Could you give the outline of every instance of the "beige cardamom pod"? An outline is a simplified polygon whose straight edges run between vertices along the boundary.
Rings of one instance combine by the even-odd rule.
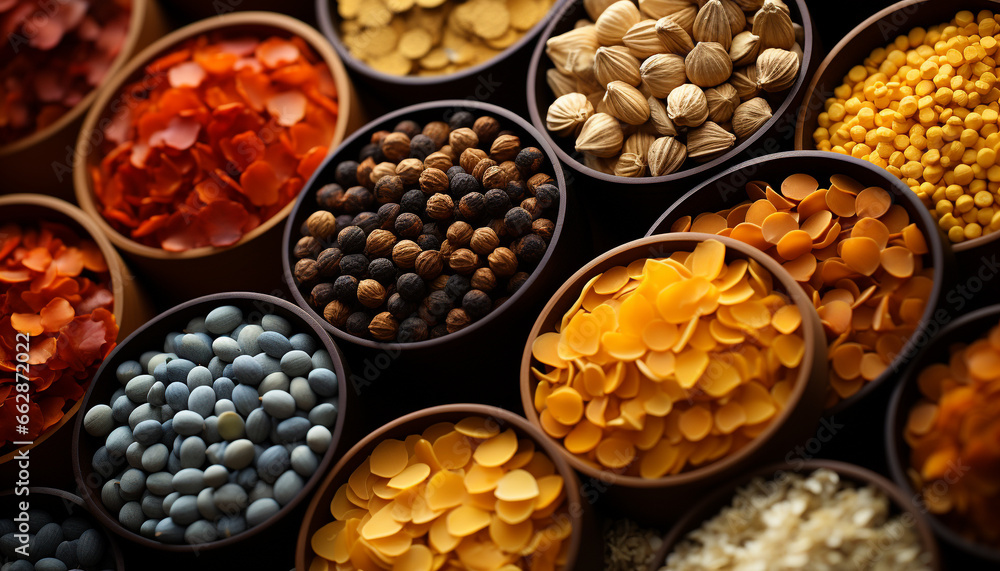
[[[652,55],[666,51],[655,30],[656,20],[648,19],[639,22],[630,28],[623,38],[624,45],[629,48],[632,54],[639,59],[643,59]]]
[[[702,161],[710,160],[734,146],[736,140],[736,136],[712,121],[706,121],[703,125],[688,132],[686,143],[689,157]]]
[[[694,26],[698,11],[698,8],[695,4],[670,15],[671,19],[687,32],[689,36],[693,37],[694,33]]]
[[[590,154],[584,154],[584,158],[583,162],[586,167],[601,173],[609,175],[614,175],[614,168],[617,162],[617,155],[613,158],[598,157]]]
[[[741,32],[747,27],[747,23],[746,16],[740,7],[732,0],[720,0],[725,8],[729,23],[732,37],[734,37]]]
[[[596,21],[607,8],[619,0],[584,0],[583,4],[588,15],[592,21]]]
[[[667,52],[683,56],[690,52],[694,47],[693,41],[688,33],[670,16],[666,16],[657,20],[655,27],[656,32]]]
[[[578,54],[581,50],[594,53],[600,47],[595,26],[586,26],[573,29],[557,36],[550,38],[546,41],[546,53],[556,67],[561,71],[568,74],[574,74],[573,64],[577,63]]]
[[[643,85],[647,87],[651,96],[658,98],[664,98],[674,89],[687,82],[685,60],[680,55],[672,54],[654,54],[646,59],[639,67],[639,71]]]
[[[764,49],[758,58],[756,64],[758,85],[767,92],[779,92],[790,88],[795,82],[798,76],[800,65],[798,55],[786,50],[775,48]]]
[[[586,120],[576,141],[575,146],[577,151],[598,157],[607,158],[617,156],[624,141],[623,133],[617,119],[606,113],[596,113]]]
[[[615,164],[613,172],[615,176],[634,178],[644,176],[646,169],[646,156],[629,152],[623,152]]]
[[[577,91],[577,80],[572,76],[561,71],[557,68],[550,68],[546,73],[546,80],[548,85],[556,97],[560,97],[567,94],[572,93]]]
[[[578,93],[571,93],[557,98],[549,107],[546,117],[546,126],[549,131],[561,136],[568,136],[577,134],[587,119],[594,114],[594,107],[584,94]]]
[[[699,42],[695,47],[685,58],[685,68],[687,76],[693,84],[702,87],[711,87],[727,81],[732,74],[732,61],[727,50],[721,44],[714,42]]]
[[[755,97],[760,93],[761,89],[758,83],[758,73],[756,65],[748,65],[746,67],[736,70],[731,77],[729,82],[737,91],[742,102]]]
[[[735,4],[737,4],[742,11],[747,12],[755,12],[760,9],[763,5],[765,0],[733,0]]]
[[[766,100],[760,97],[756,97],[741,104],[737,107],[732,118],[733,129],[736,135],[741,139],[748,137],[760,129],[772,116],[772,111],[770,106]]]
[[[626,32],[633,26],[642,20],[639,10],[634,3],[629,0],[619,0],[606,8],[595,21],[595,25],[597,36],[601,44],[606,46],[622,44]]]
[[[604,86],[613,81],[621,81],[637,87],[641,80],[639,60],[624,46],[601,47],[597,50],[594,62],[594,70],[597,82]]]
[[[728,83],[724,83],[716,87],[705,90],[706,99],[708,104],[710,120],[720,124],[728,122],[733,116],[736,109],[740,104],[740,99],[735,88]]]
[[[696,2],[691,0],[638,0],[639,8],[643,15],[649,18],[658,19],[681,11],[687,9],[696,7]]]
[[[789,51],[795,42],[795,31],[786,6],[784,11],[780,6],[772,0],[767,0],[759,11],[755,14],[752,28],[752,32],[760,38],[761,51],[771,48],[777,48]]]
[[[608,84],[604,99],[609,114],[625,123],[632,125],[641,125],[649,119],[650,111],[646,97],[635,87],[621,81],[613,81]]]
[[[674,124],[684,127],[696,127],[702,124],[708,117],[708,109],[707,100],[703,91],[700,87],[692,84],[686,84],[674,89],[667,97],[667,108],[668,116]]]
[[[626,139],[622,148],[622,153],[631,153],[639,155],[645,160],[649,149],[656,137],[647,131],[643,130],[639,130]]]
[[[663,176],[677,171],[684,163],[687,158],[687,147],[673,136],[665,136],[656,139],[651,145],[647,154],[647,160],[650,176]]]
[[[678,134],[678,130],[669,116],[665,104],[659,99],[651,97],[647,99],[650,108],[650,125],[655,132],[660,135],[676,137]]]
[[[714,42],[722,45],[727,52],[732,40],[732,33],[729,23],[729,19],[725,8],[720,0],[708,0],[697,13],[693,30],[693,39],[697,42]]]
[[[733,40],[729,50],[730,59],[732,60],[734,67],[740,67],[753,64],[758,56],[759,52],[759,37],[755,35],[750,31],[745,31],[736,35]]]

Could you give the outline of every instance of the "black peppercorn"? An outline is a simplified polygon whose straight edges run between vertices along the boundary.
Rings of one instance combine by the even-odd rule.
[[[415,239],[415,241],[422,250],[438,250],[441,245],[441,241],[435,236],[431,234],[422,234]]]
[[[418,306],[416,303],[405,300],[398,293],[394,293],[388,297],[386,304],[386,309],[398,320],[402,321],[408,317],[417,310]]]
[[[426,323],[430,327],[437,325],[444,317],[444,315],[438,316],[431,313],[427,306],[421,305],[417,310],[417,317]]]
[[[530,230],[532,219],[531,214],[521,207],[513,207],[504,215],[504,225],[509,234],[516,237],[522,235]]]
[[[340,186],[349,188],[357,185],[357,174],[358,162],[349,160],[340,162],[335,169],[335,179]]]
[[[371,261],[368,268],[368,275],[375,280],[384,286],[388,285],[396,279],[396,267],[389,258],[380,258]]]
[[[391,230],[394,228],[395,222],[401,210],[399,205],[395,203],[382,204],[377,213],[380,223],[379,228],[387,230]]]
[[[446,228],[442,228],[438,223],[434,222],[426,222],[424,226],[423,234],[428,234],[434,236],[440,240],[444,240]]]
[[[374,230],[378,229],[381,223],[380,219],[376,212],[366,211],[359,214],[352,219],[351,225],[356,226],[362,229],[366,236]]]
[[[404,212],[397,217],[394,225],[394,229],[397,235],[402,238],[415,238],[421,235],[424,226],[419,216],[411,212]]]
[[[459,204],[459,209],[462,216],[467,220],[472,221],[477,221],[483,215],[486,210],[486,199],[485,195],[479,192],[473,192],[463,195]]]
[[[456,176],[450,178],[449,192],[454,199],[459,199],[472,192],[479,192],[482,188],[479,182],[472,175],[465,173],[456,173]]]
[[[364,186],[354,186],[347,190],[345,194],[345,198],[342,209],[346,212],[352,214],[357,214],[369,209],[374,202],[374,197],[370,191]]]
[[[451,167],[446,171],[449,181],[459,174],[467,174],[465,170],[459,165],[456,165]]]
[[[529,278],[530,274],[526,272],[518,272],[509,278],[506,288],[508,294],[512,295],[518,291],[526,282]]]
[[[360,337],[368,337],[368,327],[372,319],[367,313],[359,311],[351,314],[347,319],[345,326],[346,331],[350,334]]]
[[[418,301],[426,290],[426,285],[423,279],[413,272],[403,274],[396,279],[396,291],[405,299],[411,301]]]
[[[442,318],[452,309],[455,299],[461,299],[460,295],[456,298],[451,296],[444,290],[432,291],[421,303],[421,308],[426,310],[432,316],[436,319]]]
[[[544,163],[545,156],[538,148],[532,147],[525,147],[520,150],[514,160],[516,166],[523,177],[527,178],[533,173],[538,171]]]
[[[487,293],[474,289],[467,292],[462,299],[462,308],[472,320],[477,320],[489,313],[492,307],[492,301]]]
[[[340,262],[343,256],[342,251],[338,248],[327,248],[319,253],[316,259],[316,268],[320,277],[327,279],[332,279],[338,275],[340,271]]]
[[[514,251],[519,261],[532,265],[539,263],[546,252],[547,245],[544,239],[537,235],[532,233],[528,233],[520,238],[515,244]]]
[[[357,288],[359,283],[358,279],[350,275],[341,275],[333,282],[334,294],[335,298],[345,303],[351,303],[357,300]]]
[[[363,229],[357,226],[349,225],[338,233],[337,241],[342,252],[346,254],[356,254],[362,252],[366,244],[366,235]]]
[[[461,299],[466,293],[472,289],[470,277],[456,274],[448,278],[443,291],[451,301],[456,302]]]
[[[413,342],[422,341],[428,338],[429,334],[429,327],[423,320],[418,317],[414,317],[403,320],[396,335],[399,342]]]
[[[508,182],[506,189],[506,192],[509,198],[512,203],[518,203],[528,195],[526,184],[520,180],[513,180]]]
[[[412,120],[402,120],[394,127],[393,131],[403,133],[412,139],[415,136],[421,132],[421,126]]]
[[[400,176],[393,175],[382,176],[375,184],[374,193],[375,199],[382,204],[394,202],[398,202],[404,191],[404,184]]]
[[[305,236],[297,242],[293,252],[296,259],[310,258],[314,258],[318,255],[322,248],[322,244],[315,238],[311,236]]]
[[[312,306],[321,308],[324,307],[336,298],[333,284],[327,283],[320,283],[313,287],[310,294]]]
[[[328,210],[333,210],[339,208],[345,199],[344,191],[341,185],[337,184],[327,184],[320,188],[316,193],[316,200],[319,207]]]
[[[486,192],[484,196],[484,203],[485,213],[492,218],[502,217],[511,208],[512,204],[508,195],[504,190],[497,189],[493,189]]]
[[[426,135],[420,134],[411,137],[410,152],[410,157],[418,159],[422,161],[429,155],[436,151],[437,149],[432,139]]]
[[[432,328],[430,332],[430,338],[434,339],[442,337],[448,334],[447,325],[441,324]]]
[[[448,124],[452,130],[463,128],[471,128],[475,122],[475,117],[469,111],[456,111],[448,120]]]
[[[350,214],[344,214],[336,216],[336,223],[338,228],[343,228],[349,226],[351,226],[354,216]]]
[[[342,274],[358,277],[359,278],[364,276],[370,262],[368,258],[362,254],[344,255],[340,262],[340,269]]]
[[[535,197],[539,205],[544,209],[557,206],[559,202],[559,192],[556,186],[552,184],[544,184],[537,187],[535,191]]]
[[[403,194],[400,200],[401,212],[422,213],[426,207],[427,197],[420,189],[413,189]]]
[[[373,158],[378,150],[378,145],[372,143],[363,146],[359,154],[359,161],[363,161],[368,158]]]

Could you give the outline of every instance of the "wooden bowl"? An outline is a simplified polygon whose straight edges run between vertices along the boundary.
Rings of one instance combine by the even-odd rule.
[[[172,252],[138,243],[114,229],[102,216],[94,194],[89,168],[104,158],[94,150],[91,137],[104,134],[97,126],[110,117],[110,109],[119,107],[122,88],[142,78],[146,64],[172,50],[179,44],[203,34],[222,31],[226,33],[260,36],[299,37],[305,40],[328,66],[336,84],[339,109],[335,134],[329,148],[334,149],[360,118],[350,83],[342,64],[321,34],[307,25],[290,17],[271,12],[237,12],[194,23],[165,36],[144,50],[109,80],[87,116],[77,142],[73,167],[76,198],[82,209],[94,218],[113,243],[131,259],[146,281],[155,285],[166,299],[178,302],[200,295],[224,291],[236,283],[244,288],[270,292],[280,285],[280,268],[278,264],[281,224],[292,210],[292,202],[227,248],[203,247],[180,252]],[[261,260],[274,260],[270,269],[261,266]]]
[[[137,53],[168,31],[170,27],[161,7],[156,0],[132,0],[132,9],[128,31],[120,52],[109,68],[101,87],[92,90],[75,106],[49,126],[17,141],[0,146],[0,172],[4,172],[4,186],[11,192],[27,192],[47,194],[69,201],[74,200],[72,171],[75,144],[83,122],[84,116],[109,80]]]
[[[858,393],[840,402],[826,413],[832,417],[838,416],[863,401],[871,404],[854,414],[869,425],[877,420],[885,409],[891,386],[908,360],[917,352],[927,327],[936,317],[939,305],[950,283],[953,265],[953,259],[939,228],[926,209],[908,188],[886,171],[861,160],[821,151],[793,151],[772,155],[737,165],[688,192],[667,210],[649,231],[647,235],[667,233],[675,221],[686,215],[694,216],[706,212],[713,212],[734,206],[746,199],[745,184],[753,180],[764,180],[776,185],[791,173],[808,173],[820,180],[834,174],[844,174],[871,186],[881,186],[892,195],[894,202],[902,205],[924,234],[930,251],[924,258],[936,270],[933,290],[922,318],[921,325],[892,364],[876,379],[865,384]],[[849,430],[857,430],[861,423],[851,423]],[[872,424],[871,430],[879,430]]]
[[[571,30],[579,19],[589,19],[582,0],[567,0],[549,21],[532,54],[527,77],[528,110],[532,124],[554,148],[560,161],[569,167],[572,188],[583,195],[592,226],[596,227],[595,237],[599,252],[641,236],[641,228],[651,223],[656,212],[670,205],[682,192],[734,162],[783,150],[795,127],[795,114],[804,95],[810,71],[815,68],[819,58],[819,39],[805,0],[787,1],[792,19],[804,27],[803,59],[799,76],[781,103],[773,108],[773,116],[756,132],[719,157],[704,163],[688,160],[681,170],[664,176],[631,178],[605,174],[583,165],[583,155],[575,150],[575,138],[555,136],[547,131],[545,117],[555,97],[547,83],[546,72],[555,67],[545,52],[547,39]],[[616,186],[614,198],[607,197],[607,188]]]
[[[540,309],[544,298],[573,267],[573,257],[579,255],[577,234],[582,227],[572,215],[563,172],[550,147],[528,123],[510,111],[488,104],[471,101],[446,100],[406,107],[379,118],[358,130],[322,164],[297,201],[285,227],[282,257],[285,283],[296,303],[316,319],[333,336],[354,346],[365,365],[356,371],[354,386],[359,394],[368,387],[392,387],[403,392],[390,404],[380,399],[371,414],[383,423],[413,410],[446,402],[482,402],[503,406],[517,406],[517,395],[511,384],[509,394],[502,391],[503,381],[516,375],[515,365],[502,360],[475,371],[477,382],[469,383],[467,377],[471,363],[464,356],[478,351],[501,355],[505,349],[519,350],[522,340],[520,331],[527,329],[529,315]],[[369,142],[371,134],[382,129],[391,130],[401,119],[408,118],[421,123],[444,119],[457,110],[468,110],[475,115],[490,114],[520,137],[523,146],[533,145],[541,149],[549,162],[542,169],[551,173],[560,192],[555,228],[546,253],[525,284],[498,309],[458,332],[434,339],[410,343],[385,343],[352,335],[330,324],[312,308],[295,283],[292,272],[295,261],[293,249],[301,234],[300,230],[307,217],[317,209],[316,190],[333,181],[337,164],[344,160],[356,160],[360,149]],[[426,385],[413,382],[413,372],[431,368],[434,372],[434,387],[441,390],[436,393],[426,390]]]
[[[909,448],[903,437],[905,426],[911,409],[921,397],[917,383],[920,373],[928,366],[935,363],[948,363],[950,356],[950,347],[954,344],[971,342],[987,334],[990,329],[1000,323],[1000,305],[993,305],[964,315],[950,322],[946,321],[939,324],[943,328],[921,347],[919,354],[905,370],[902,382],[895,388],[887,413],[885,423],[885,434],[889,468],[894,482],[906,493],[916,498],[920,497],[919,491],[915,490],[907,475],[910,464]],[[1000,562],[1000,548],[972,541],[953,529],[942,518],[931,514],[928,518],[935,534],[960,553],[971,559],[970,565],[986,565],[995,568]]]
[[[811,460],[772,465],[741,476],[723,486],[688,512],[666,535],[660,550],[646,571],[657,571],[666,563],[666,559],[688,534],[716,515],[724,508],[730,505],[737,489],[745,486],[756,478],[776,479],[787,473],[807,476],[817,469],[825,468],[836,472],[842,479],[860,486],[872,486],[887,495],[891,502],[893,515],[900,515],[913,525],[923,546],[931,555],[930,570],[939,571],[942,567],[939,550],[926,518],[907,494],[891,482],[878,474],[860,466],[829,460]]]
[[[825,109],[825,100],[832,96],[835,88],[844,83],[844,79],[851,68],[862,63],[876,47],[884,47],[899,35],[904,35],[916,27],[928,27],[952,20],[958,10],[969,10],[975,13],[980,10],[1000,11],[1000,2],[992,0],[969,0],[958,3],[941,2],[932,0],[902,0],[872,15],[844,36],[832,49],[816,70],[809,85],[797,119],[795,134],[795,149],[814,149],[813,133],[818,126],[818,117]],[[980,256],[1000,253],[1000,231],[951,245],[961,265],[978,262]]]
[[[138,358],[144,352],[162,347],[167,333],[183,330],[192,318],[205,315],[219,305],[234,305],[243,310],[245,320],[258,321],[265,314],[273,313],[290,321],[295,331],[311,334],[331,356],[338,379],[338,417],[332,431],[332,442],[312,477],[307,480],[301,492],[275,515],[261,524],[232,537],[198,545],[174,545],[153,541],[127,529],[120,524],[116,514],[111,514],[101,501],[101,488],[105,480],[92,467],[93,454],[104,443],[104,439],[90,436],[83,428],[84,415],[78,415],[74,430],[74,445],[72,449],[72,462],[77,488],[90,509],[103,525],[128,541],[145,549],[178,556],[204,555],[208,551],[218,551],[224,556],[226,548],[253,549],[253,541],[263,534],[280,533],[302,502],[308,497],[330,465],[353,443],[357,435],[357,417],[351,402],[353,394],[347,387],[348,370],[340,350],[311,317],[293,304],[271,296],[246,292],[233,292],[206,296],[179,305],[160,314],[141,327],[116,347],[97,372],[83,402],[83,409],[87,410],[98,404],[106,404],[115,390],[121,386],[116,377],[116,370],[121,363]],[[116,470],[126,464],[124,456],[112,467]]]
[[[89,238],[96,243],[109,268],[111,290],[114,298],[113,313],[119,328],[119,343],[153,314],[151,303],[143,290],[110,242],[93,220],[78,208],[64,201],[49,196],[33,194],[14,194],[0,197],[0,224],[9,222],[30,223],[41,220],[64,224],[73,230],[82,238]],[[0,457],[0,477],[9,482],[15,481],[16,463],[11,461],[19,454],[40,447],[31,457],[36,468],[33,479],[35,483],[56,486],[67,486],[72,480],[63,468],[65,464],[62,460],[70,450],[72,430],[59,430],[72,419],[82,405],[82,399],[75,403],[57,423],[46,430],[29,445],[23,446]]]
[[[355,77],[369,86],[368,92],[388,110],[411,104],[450,98],[492,103],[521,113],[525,105],[518,88],[523,77],[524,62],[530,57],[531,50],[549,19],[553,18],[562,0],[556,0],[546,16],[537,23],[517,41],[491,60],[448,74],[425,76],[402,76],[389,74],[376,70],[351,54],[340,38],[340,16],[335,8],[337,0],[315,0],[316,18],[320,29]]]
[[[682,509],[710,487],[754,466],[780,458],[812,431],[821,414],[826,387],[826,343],[819,319],[810,300],[787,272],[774,260],[752,247],[729,238],[696,233],[674,233],[644,238],[628,243],[603,254],[586,265],[565,282],[550,300],[538,317],[525,344],[521,361],[520,382],[522,405],[528,420],[541,431],[539,415],[534,406],[534,394],[538,383],[530,368],[543,366],[532,356],[532,345],[540,334],[554,330],[564,314],[577,299],[582,288],[594,275],[644,257],[664,257],[675,251],[692,251],[697,244],[708,239],[718,240],[727,247],[727,260],[752,259],[758,262],[774,276],[774,289],[788,295],[802,313],[802,329],[806,348],[794,389],[786,406],[757,438],[736,452],[701,467],[657,479],[647,479],[597,469],[568,452],[560,442],[546,434],[546,438],[573,467],[592,482],[603,483],[608,491],[603,498],[610,509],[645,523],[661,525],[669,521]]]
[[[581,571],[598,571],[603,569],[603,544],[591,502],[576,476],[555,445],[534,426],[515,414],[503,409],[477,404],[451,404],[425,409],[403,416],[381,427],[356,444],[327,475],[311,501],[300,528],[296,548],[296,569],[307,570],[314,554],[310,545],[312,535],[324,525],[333,521],[330,511],[331,502],[336,492],[348,479],[355,469],[367,459],[378,444],[387,439],[402,439],[411,434],[418,434],[428,427],[439,422],[457,422],[469,416],[481,416],[514,429],[520,438],[528,438],[536,444],[536,451],[545,452],[555,465],[557,473],[564,478],[568,513],[573,529],[570,539],[569,554],[563,569]]]
[[[80,517],[91,521],[93,528],[101,532],[107,544],[107,549],[110,553],[110,558],[106,552],[105,560],[113,561],[116,571],[125,571],[125,561],[118,542],[114,536],[110,534],[101,526],[80,497],[59,489],[44,487],[27,487],[29,488],[11,489],[0,492],[0,508],[6,516],[15,517],[20,511],[19,504],[25,501],[29,502],[31,510],[42,509],[57,518],[65,518],[73,516]],[[27,490],[28,494],[24,495],[18,493],[20,489]]]

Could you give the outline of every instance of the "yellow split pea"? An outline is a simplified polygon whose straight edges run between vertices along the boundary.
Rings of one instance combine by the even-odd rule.
[[[1000,146],[1000,85],[996,84],[998,75],[997,50],[1000,28],[992,11],[960,11],[951,21],[927,29],[915,28],[885,47],[875,49],[863,63],[852,68],[826,104],[813,137],[817,148],[868,160],[897,176],[919,196],[953,243],[961,242],[1000,230]]]
[[[579,458],[595,467],[644,478],[657,478],[709,463],[741,448],[762,432],[784,407],[795,386],[805,350],[799,310],[784,294],[773,290],[773,276],[754,260],[738,259],[726,264],[726,246],[715,239],[698,244],[693,252],[677,252],[663,259],[640,259],[626,266],[614,267],[588,281],[576,302],[565,314],[557,331],[541,334],[532,345],[533,357],[545,367],[531,369],[538,383],[533,400],[543,429]]]

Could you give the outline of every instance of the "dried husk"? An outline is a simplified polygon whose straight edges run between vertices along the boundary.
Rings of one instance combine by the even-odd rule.
[[[546,117],[546,126],[549,131],[561,136],[568,136],[578,134],[586,120],[594,114],[595,110],[592,104],[583,93],[570,93],[556,99],[549,107]]]
[[[726,10],[726,13],[729,20],[730,28],[732,37],[734,37],[745,29],[747,25],[746,17],[741,8],[736,3],[731,0],[720,0]]]
[[[557,98],[577,91],[577,80],[572,76],[561,71],[557,68],[552,68],[546,71],[546,80],[549,87]]]
[[[667,98],[667,108],[668,116],[675,125],[686,127],[697,127],[708,119],[708,109],[707,100],[703,91],[700,87],[692,84],[685,84],[673,90]]]
[[[573,65],[578,57],[577,53],[581,50],[588,52],[595,52],[601,46],[594,26],[586,26],[580,28],[576,28],[554,37],[550,38],[546,41],[546,53],[556,67],[565,73],[574,74]]]
[[[688,33],[670,16],[666,16],[658,19],[655,28],[657,34],[660,40],[667,52],[684,56],[694,48],[694,42]]]
[[[740,99],[734,87],[726,82],[716,87],[705,90],[706,99],[708,104],[710,120],[720,124],[728,122],[733,116],[736,109],[740,104]]]
[[[622,130],[617,119],[606,113],[598,112],[591,116],[584,124],[576,141],[575,147],[577,151],[598,157],[608,158],[617,156],[624,141]]]
[[[622,44],[624,36],[629,29],[643,19],[636,5],[629,0],[620,0],[607,7],[595,21],[595,25],[597,37],[601,44],[606,46]]]
[[[708,0],[697,13],[693,29],[693,39],[697,42],[714,42],[722,45],[727,52],[732,40],[732,34],[727,13],[725,8],[720,0]]]
[[[597,51],[594,63],[594,69],[597,82],[604,86],[613,81],[621,81],[637,87],[641,81],[639,60],[624,46],[609,46],[600,48]]]
[[[649,18],[658,19],[681,11],[687,9],[695,7],[695,3],[688,0],[638,0],[639,8],[643,15]]]
[[[676,137],[678,134],[678,130],[668,115],[665,104],[659,99],[651,97],[647,99],[650,108],[650,124],[653,130],[659,135]]]
[[[646,171],[646,157],[634,153],[624,152],[618,159],[615,165],[613,173],[616,176],[635,178],[644,176]]]
[[[647,58],[639,68],[642,85],[647,87],[651,96],[658,98],[664,98],[674,89],[687,82],[684,57],[674,54],[656,54]]]
[[[639,22],[631,27],[625,35],[622,41],[635,57],[642,59],[663,52],[665,48],[663,44],[660,40],[655,28],[656,24],[656,20],[648,19]]]
[[[615,158],[604,158],[589,154],[584,154],[584,158],[583,162],[586,167],[604,174],[614,175],[614,168],[617,162]]]
[[[647,160],[649,171],[652,176],[661,176],[675,172],[683,165],[687,158],[687,147],[673,136],[664,136],[656,139],[651,145],[647,155]]]
[[[592,21],[596,21],[599,17],[607,8],[619,0],[584,0],[583,4],[588,15]]]
[[[608,84],[604,99],[609,114],[625,123],[632,125],[641,125],[649,119],[650,111],[646,97],[635,87],[621,81],[613,81]]]
[[[699,127],[688,132],[686,141],[688,156],[700,161],[710,160],[734,146],[737,137],[713,121],[707,121]]]
[[[656,137],[652,134],[644,130],[640,130],[627,138],[622,148],[622,153],[633,153],[639,155],[645,159],[649,149]]]
[[[760,9],[763,5],[765,0],[733,0],[736,5],[744,12],[755,12]]]
[[[732,62],[726,49],[721,44],[714,42],[699,42],[695,47],[685,58],[685,68],[687,76],[693,84],[702,87],[711,87],[727,81],[732,74]]]
[[[757,96],[761,90],[757,80],[758,74],[756,65],[749,65],[749,66],[736,70],[730,78],[729,83],[737,90],[742,102]]]
[[[800,67],[798,56],[790,51],[776,48],[769,48],[761,52],[756,64],[758,85],[767,92],[778,92],[783,91],[791,87],[797,79]]]
[[[740,67],[753,64],[758,56],[759,52],[759,37],[755,35],[750,31],[745,31],[736,35],[733,40],[729,50],[730,59],[732,60],[734,67]]]
[[[748,137],[760,129],[772,116],[772,111],[767,101],[762,98],[758,97],[749,100],[739,105],[736,109],[732,118],[733,129],[737,136],[741,139]]]
[[[789,51],[795,42],[795,33],[792,21],[787,11],[787,6],[784,10],[772,0],[768,0],[756,14],[753,21],[752,32],[760,38],[760,50],[763,51],[769,48],[777,48]]]
[[[696,6],[693,5],[689,7],[674,13],[670,15],[671,19],[679,25],[688,33],[688,35],[693,37],[693,29],[698,10]]]

